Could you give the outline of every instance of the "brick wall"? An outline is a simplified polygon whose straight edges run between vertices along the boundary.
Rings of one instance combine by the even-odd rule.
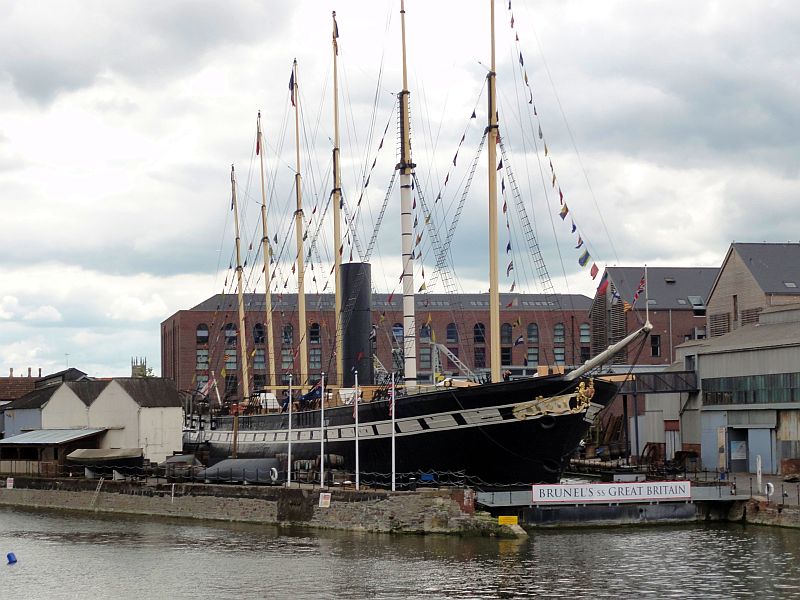
[[[319,508],[319,490],[255,486],[234,486],[183,484],[151,486],[134,483],[109,481],[105,483],[93,504],[97,482],[83,479],[67,480],[47,480],[15,478],[14,489],[0,488],[0,504],[38,508],[165,516],[209,520],[236,521],[269,524],[289,523],[323,529],[356,530],[377,532],[428,533],[443,533],[463,535],[506,535],[489,516],[474,511],[474,495],[459,489],[423,490],[415,492],[358,492],[351,490],[333,490],[329,508]]]

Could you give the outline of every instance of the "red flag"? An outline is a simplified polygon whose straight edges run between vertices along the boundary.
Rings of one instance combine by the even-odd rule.
[[[605,293],[609,285],[608,272],[606,271],[602,277],[598,286],[597,291],[598,295],[601,295]]]
[[[592,279],[595,279],[599,271],[599,269],[596,264],[597,263],[593,263],[592,267],[590,272]]]

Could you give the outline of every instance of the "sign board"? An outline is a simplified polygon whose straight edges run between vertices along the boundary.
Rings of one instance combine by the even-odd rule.
[[[498,516],[498,525],[518,525],[518,516]]]
[[[532,485],[532,504],[536,505],[547,504],[566,504],[611,503],[649,501],[685,501],[691,499],[691,485],[689,481],[653,481],[637,483],[629,482],[611,483],[564,484],[538,485]]]
[[[319,508],[329,508],[331,501],[331,493],[320,493],[319,502]]]
[[[6,480],[6,488],[9,489],[13,489],[14,487],[14,478],[12,477],[8,477]]]
[[[730,442],[731,448],[731,460],[747,460],[747,441],[745,440],[737,441],[733,440]]]

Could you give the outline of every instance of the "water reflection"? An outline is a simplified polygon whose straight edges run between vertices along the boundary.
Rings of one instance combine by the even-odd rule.
[[[525,540],[464,539],[447,537],[414,537],[326,532],[236,524],[204,525],[170,521],[21,511],[0,508],[0,553],[15,552],[20,562],[0,569],[0,595],[4,598],[267,598],[520,598],[524,597],[581,598],[652,597],[656,598],[799,597],[800,531],[731,525],[542,531]]]

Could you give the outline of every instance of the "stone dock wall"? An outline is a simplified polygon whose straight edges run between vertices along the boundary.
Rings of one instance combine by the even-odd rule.
[[[48,480],[16,477],[12,489],[0,487],[0,505],[80,511],[243,522],[276,525],[294,525],[316,528],[391,533],[511,536],[510,532],[485,513],[475,513],[474,492],[466,489],[426,489],[413,492],[331,490],[329,507],[320,507],[320,490],[276,487],[198,484],[176,484],[146,485],[134,482],[104,481],[100,491],[96,493],[97,481],[74,479]]]

